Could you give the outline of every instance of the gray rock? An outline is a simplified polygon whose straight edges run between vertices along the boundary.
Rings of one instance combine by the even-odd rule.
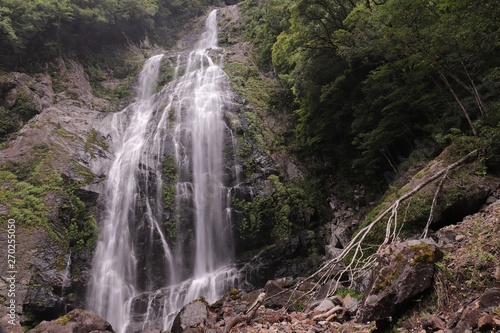
[[[444,330],[446,327],[446,325],[442,319],[434,315],[429,315],[421,318],[421,322],[422,328],[423,328],[427,331],[431,331],[432,332],[438,330]]]
[[[408,241],[390,245],[380,252],[371,272],[370,286],[365,294],[361,309],[357,315],[357,321],[363,322],[377,320],[382,320],[388,318],[399,308],[410,301],[414,297],[431,287],[433,279],[435,262],[441,259],[442,254],[436,245],[430,242],[418,241]]]
[[[343,303],[345,310],[353,314],[355,314],[357,311],[359,307],[359,302],[356,298],[352,297],[349,295],[348,295],[343,299]]]
[[[335,306],[333,302],[329,299],[325,299],[313,310],[316,311],[321,312],[325,312],[329,310]]]
[[[17,100],[18,94],[18,93],[17,89],[13,88],[5,95],[5,100],[4,104],[5,108],[10,109],[14,106]]]
[[[195,327],[205,322],[208,318],[208,310],[207,305],[204,301],[197,300],[190,303],[183,307],[177,315],[174,321],[171,329],[172,333],[178,333],[185,332],[187,329]]]
[[[248,308],[247,306],[243,305],[238,305],[234,307],[234,312],[238,314],[240,313],[244,313],[247,312]]]
[[[487,291],[477,299],[473,301],[462,311],[457,314],[457,317],[452,320],[449,326],[454,333],[464,332],[468,330],[472,330],[476,328],[480,325],[482,325],[486,328],[489,322],[485,317],[484,314],[490,314],[500,303],[500,288],[492,288]]]
[[[167,333],[169,332],[164,330],[153,328],[148,328],[144,330],[140,333]]]
[[[51,75],[45,74],[31,75],[15,72],[4,75],[4,87],[6,94],[3,98],[7,107],[14,106],[22,94],[28,99],[33,108],[38,114],[22,127],[19,133],[0,153],[0,165],[10,162],[27,163],[33,158],[33,147],[44,145],[51,153],[50,167],[62,175],[65,181],[91,184],[97,189],[108,166],[112,152],[108,152],[106,147],[112,147],[108,135],[111,115],[90,110],[98,107],[102,101],[92,95],[91,87],[87,80],[82,66],[73,63],[64,69],[64,73],[57,74],[71,79],[61,81],[63,85],[72,85],[72,94],[61,95],[56,101]],[[72,267],[78,268],[67,273],[64,265],[69,257],[68,244],[61,242],[54,242],[52,236],[45,231],[37,228],[27,233],[18,233],[19,243],[16,259],[26,264],[18,265],[18,305],[16,312],[22,324],[30,325],[34,322],[45,319],[52,319],[64,313],[66,307],[77,308],[82,306],[83,294],[88,277],[92,256],[92,249],[87,249],[71,254]],[[61,232],[71,217],[63,212],[62,207],[66,204],[64,196],[54,191],[47,194],[44,199],[49,210],[46,214],[55,231]],[[76,190],[75,194],[80,197],[89,210],[95,207],[99,190]],[[96,132],[96,143],[89,141],[90,132]],[[8,213],[8,207],[0,206],[0,215]],[[0,303],[0,312],[4,312],[4,305]],[[4,293],[4,287],[0,285],[0,294]]]
[[[51,321],[44,321],[34,328],[28,331],[28,333],[72,333],[76,332],[81,333],[114,333],[114,331],[109,323],[95,313],[79,309],[75,309],[64,316]]]

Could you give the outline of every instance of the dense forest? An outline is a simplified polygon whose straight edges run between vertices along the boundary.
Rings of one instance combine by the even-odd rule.
[[[498,7],[494,1],[465,1],[461,0],[425,1],[394,0],[390,1],[315,0],[311,1],[268,1],[261,5],[256,1],[246,1],[246,7],[254,16],[248,27],[248,37],[258,45],[263,66],[273,67],[290,93],[288,101],[297,119],[297,146],[306,158],[312,158],[320,169],[333,169],[346,176],[382,187],[412,159],[433,157],[454,140],[487,148],[484,152],[484,166],[493,172],[498,172],[499,98],[499,39]]]
[[[273,70],[278,74],[286,93],[278,104],[292,111],[297,123],[295,137],[289,144],[294,151],[311,161],[318,174],[339,174],[376,191],[383,190],[410,158],[432,158],[452,141],[459,140],[489,148],[484,153],[485,168],[495,172],[498,164],[496,141],[498,136],[499,108],[499,40],[498,7],[494,1],[467,1],[463,0],[413,1],[401,0],[383,1],[324,0],[304,1],[247,0],[242,5],[247,16],[245,37],[256,45],[258,63],[263,71]],[[117,1],[41,0],[24,2],[3,0],[0,5],[0,44],[3,69],[28,68],[34,70],[56,55],[87,57],[108,51],[114,46],[142,40],[145,36],[164,45],[175,41],[178,26],[188,18],[198,15],[209,5],[215,5],[217,1],[193,1],[141,0]]]
[[[208,5],[217,2],[208,0],[183,1],[157,0],[98,1],[76,0],[49,0],[19,1],[1,0],[0,5],[0,45],[3,51],[1,56],[2,64],[11,68],[24,68],[36,61],[43,62],[56,55],[85,57],[99,52],[108,51],[111,47],[121,45],[128,42],[133,43],[143,39],[147,36],[154,41],[168,36],[169,40],[161,39],[162,45],[171,46],[176,39],[179,26],[185,23],[187,19],[202,14]]]

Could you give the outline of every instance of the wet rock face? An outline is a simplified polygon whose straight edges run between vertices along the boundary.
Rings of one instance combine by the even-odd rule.
[[[80,309],[76,309],[57,319],[48,322],[44,321],[34,328],[28,331],[30,333],[45,333],[49,332],[54,333],[71,333],[75,332],[82,333],[114,333],[114,331],[109,323],[94,313]]]
[[[47,170],[54,170],[60,174],[65,184],[86,184],[85,187],[74,189],[71,196],[78,197],[85,206],[80,214],[74,215],[67,193],[52,191],[44,196],[44,204],[50,209],[45,213],[52,230],[56,230],[56,234],[64,235],[64,231],[75,218],[80,229],[85,222],[82,217],[89,211],[96,213],[98,199],[102,190],[102,184],[112,152],[112,147],[108,133],[110,129],[110,115],[100,112],[108,109],[109,103],[93,96],[82,66],[73,62],[69,64],[60,63],[59,75],[62,86],[72,93],[54,91],[53,77],[48,74],[29,75],[24,73],[9,73],[4,76],[0,95],[0,106],[11,108],[22,98],[31,106],[35,114],[19,132],[15,139],[8,142],[5,149],[0,151],[0,166],[10,162],[29,165],[35,158],[36,147],[43,147],[51,156],[42,162]],[[92,258],[92,248],[85,248],[70,254],[69,249],[73,244],[63,236],[58,241],[54,241],[54,235],[44,228],[29,225],[18,233],[17,261],[26,264],[18,265],[18,288],[16,313],[21,322],[16,322],[16,329],[24,325],[30,325],[41,320],[52,320],[74,308],[83,306],[83,296]],[[0,215],[10,217],[8,205],[1,205]],[[17,221],[24,227],[27,221]],[[0,304],[0,313],[3,312],[4,304]],[[4,272],[3,261],[0,265],[0,270]],[[4,288],[0,285],[0,295]]]
[[[357,320],[361,322],[383,320],[403,310],[405,305],[414,297],[420,294],[429,288],[432,284],[434,272],[434,264],[442,258],[442,253],[434,243],[415,240],[390,245],[385,248],[378,256],[377,260],[370,274],[368,287],[363,294],[365,295],[361,309],[357,315]]]
[[[318,263],[309,257],[310,250],[314,248],[320,255],[324,254],[324,240],[319,237],[312,231],[305,231],[289,238],[285,241],[268,247],[253,258],[247,261],[242,269],[242,274],[245,276],[249,291],[255,288],[264,286],[268,280],[291,276],[295,278],[301,276],[306,276],[317,267]]]

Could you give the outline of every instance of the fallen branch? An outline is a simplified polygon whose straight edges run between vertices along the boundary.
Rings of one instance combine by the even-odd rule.
[[[380,214],[369,224],[361,229],[337,257],[330,260],[325,263],[314,273],[299,283],[295,288],[296,291],[302,284],[315,278],[319,277],[318,281],[316,285],[323,285],[329,281],[335,269],[336,265],[343,263],[348,254],[354,251],[352,258],[343,270],[336,274],[336,283],[332,283],[333,287],[328,293],[328,296],[333,294],[336,290],[339,283],[340,277],[347,273],[353,276],[358,272],[365,270],[371,266],[375,260],[375,256],[371,255],[362,261],[358,259],[363,257],[363,250],[362,246],[367,236],[370,232],[386,215],[391,214],[387,222],[386,232],[386,236],[383,243],[378,245],[378,249],[395,239],[397,227],[397,209],[400,203],[409,198],[422,189],[443,175],[443,178],[438,188],[442,186],[445,178],[450,171],[463,164],[470,158],[478,153],[476,149],[455,162],[442,169],[426,179],[412,189],[408,191],[395,200],[387,209]]]
[[[431,206],[431,208],[427,222],[423,232],[421,236],[421,238],[427,238],[428,229],[429,229],[431,223],[432,223],[434,216],[434,212],[437,201],[437,198],[441,190],[448,175],[447,171],[443,176],[435,192]]]
[[[312,320],[316,320],[326,318],[340,310],[344,310],[342,311],[345,312],[344,308],[341,306],[336,306],[334,307],[328,311],[324,313],[319,314],[313,317]]]
[[[263,303],[266,295],[265,293],[260,293],[255,302],[250,307],[245,314],[246,315],[239,316],[233,319],[226,327],[224,331],[224,333],[229,333],[234,326],[241,322],[246,321],[249,323],[251,319],[255,316],[258,309]]]

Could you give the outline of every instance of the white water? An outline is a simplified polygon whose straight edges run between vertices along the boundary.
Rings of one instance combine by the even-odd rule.
[[[101,238],[97,245],[93,263],[93,273],[89,291],[87,307],[96,312],[109,321],[117,332],[124,332],[129,320],[130,302],[136,293],[136,283],[137,265],[132,236],[134,227],[136,200],[138,194],[137,173],[141,156],[145,150],[146,136],[146,131],[154,109],[154,90],[159,71],[162,54],[151,58],[147,61],[140,75],[136,102],[118,114],[114,115],[113,122],[113,137],[116,150],[115,159],[110,169],[106,182],[106,198],[107,202],[105,216],[101,229]],[[130,117],[127,125],[125,121]]]
[[[179,55],[173,81],[155,94],[162,56],[154,56],[146,62],[140,75],[136,102],[114,116],[112,129],[116,155],[106,181],[106,213],[101,226],[101,237],[94,256],[93,273],[87,297],[87,307],[99,314],[110,322],[117,333],[134,332],[147,328],[169,329],[178,310],[186,303],[203,295],[211,303],[237,283],[236,270],[230,267],[233,257],[233,241],[228,211],[230,202],[229,189],[224,182],[225,172],[224,159],[228,130],[223,120],[224,106],[229,102],[227,77],[211,55],[218,55],[216,10],[207,17],[205,30],[195,48],[187,57],[183,75],[179,76],[181,60]],[[170,154],[175,158],[178,176],[175,186],[175,218],[177,232],[186,234],[192,229],[192,241],[178,241],[174,249],[170,249],[162,223],[164,219],[162,191],[166,179],[162,179],[162,161],[165,154]],[[142,313],[138,308],[147,308]]]

